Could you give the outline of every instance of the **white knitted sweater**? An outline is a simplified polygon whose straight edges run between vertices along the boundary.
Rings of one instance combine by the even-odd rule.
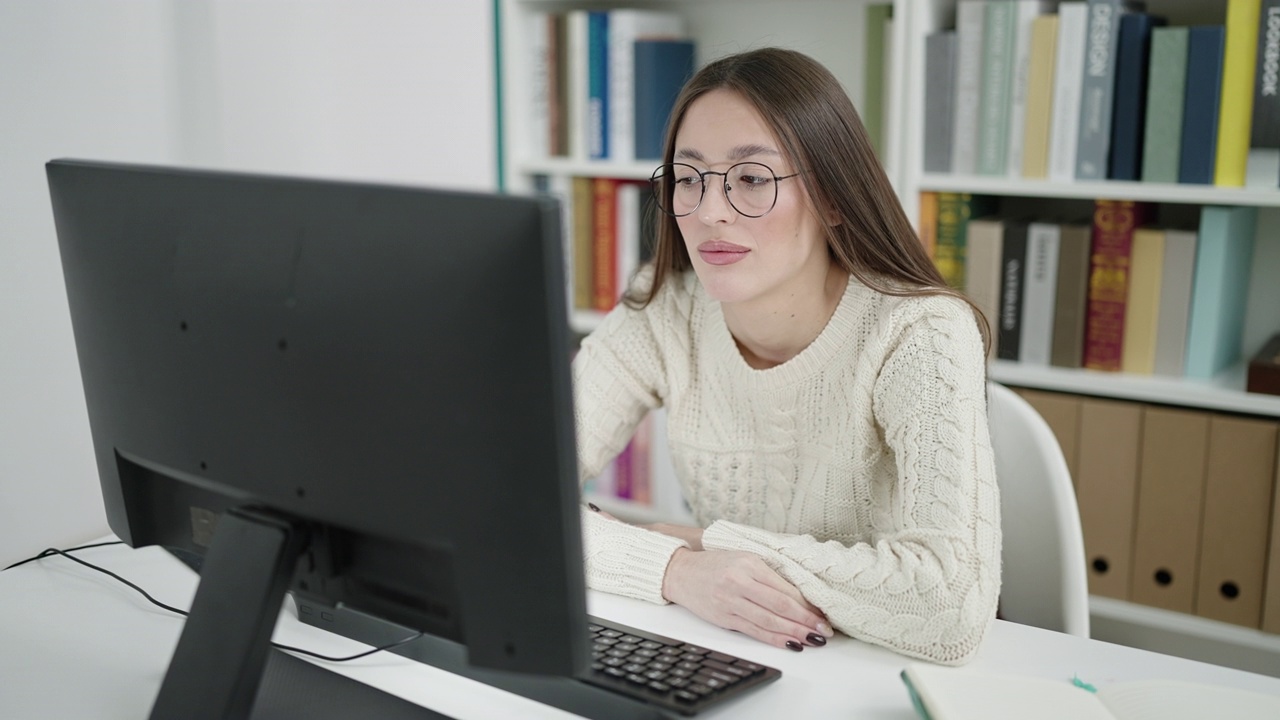
[[[573,364],[581,477],[593,477],[625,446],[643,415],[660,405],[668,409],[668,440],[682,490],[702,528],[704,548],[754,552],[798,588],[842,633],[922,659],[955,665],[970,660],[994,617],[1000,586],[1000,507],[986,416],[985,357],[972,310],[953,297],[887,297],[851,278],[840,304],[822,333],[795,358],[767,370],[752,369],[741,356],[720,310],[691,273],[671,278],[642,312],[619,305],[583,344]],[[593,588],[661,603],[665,567],[682,540],[610,520],[588,511],[583,514],[587,583]]]

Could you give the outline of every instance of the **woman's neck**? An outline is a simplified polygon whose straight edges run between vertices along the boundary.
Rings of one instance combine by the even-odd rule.
[[[767,369],[785,363],[800,353],[820,335],[838,306],[849,282],[849,274],[832,262],[828,267],[822,284],[810,284],[811,292],[794,292],[789,289],[781,291],[775,296],[760,299],[749,304],[722,304],[722,312],[729,330],[748,365],[756,369]]]

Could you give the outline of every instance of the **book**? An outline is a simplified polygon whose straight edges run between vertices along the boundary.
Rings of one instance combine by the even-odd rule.
[[[1246,165],[1245,184],[1251,187],[1277,187],[1280,183],[1280,86],[1280,0],[1263,0],[1259,16],[1253,90],[1253,101],[1249,147]]]
[[[1084,2],[1064,2],[1059,7],[1059,31],[1056,49],[1053,97],[1053,117],[1050,133],[1049,160],[1049,179],[1060,182],[1072,182],[1075,178],[1085,41],[1087,33],[1088,7]]]
[[[1014,7],[1012,31],[1013,35],[1012,52],[1012,73],[1009,96],[1008,123],[1005,176],[1018,177],[1022,174],[1027,111],[1031,93],[1038,91],[1030,84],[1031,60],[1033,52],[1033,26],[1039,17],[1054,17],[1056,26],[1056,15],[1050,16],[1056,4],[1053,0],[1017,0]],[[1049,74],[1038,92],[1046,98],[1051,86],[1052,74]],[[1051,55],[1054,38],[1049,41]]]
[[[1001,254],[998,332],[998,359],[1020,361],[1023,303],[1025,292],[1026,263],[1028,247],[1028,223],[1010,220],[1005,223]]]
[[[1154,373],[1161,282],[1163,274],[1165,243],[1165,231],[1157,228],[1139,228],[1133,232],[1132,241],[1129,282],[1125,308],[1124,333],[1121,358],[1121,371],[1128,373],[1150,375]]]
[[[587,123],[586,128],[588,157],[592,159],[604,159],[610,157],[609,136],[609,71],[610,63],[609,28],[610,14],[606,11],[588,11],[588,52]]]
[[[1095,202],[1085,336],[1084,367],[1097,370],[1118,371],[1121,367],[1124,333],[1125,307],[1127,300],[1132,237],[1134,230],[1144,224],[1152,213],[1152,205],[1130,201],[1099,200]]]
[[[1202,720],[1206,718],[1242,719],[1280,716],[1280,697],[1231,687],[1178,680],[1153,679],[1112,682],[1097,689],[1077,677],[1048,678],[967,668],[946,667],[912,662],[900,673],[921,720],[1161,720]]]
[[[553,43],[555,24],[555,14],[547,12],[532,12],[525,17],[524,37],[528,39],[526,73],[527,83],[523,89],[528,95],[527,100],[530,109],[524,137],[525,151],[528,156],[540,158],[551,155],[552,115],[551,90],[554,71],[554,48]]]
[[[666,128],[675,100],[684,84],[694,72],[695,43],[691,40],[669,39],[639,39],[633,44],[635,77],[634,124],[635,139],[634,154],[636,159],[662,159]]]
[[[965,283],[963,289],[985,317],[991,340],[990,357],[998,357],[1000,338],[1000,305],[1001,301],[1003,244],[1005,231],[1005,220],[997,218],[974,219],[968,223]]]
[[[1167,229],[1165,233],[1164,253],[1156,334],[1156,344],[1153,374],[1178,377],[1183,373],[1188,323],[1195,266],[1197,236],[1195,231]]]
[[[935,257],[937,241],[938,204],[939,200],[938,193],[933,191],[925,191],[920,193],[919,200],[919,238],[927,256],[933,261]]]
[[[951,172],[956,45],[956,31],[948,30],[929,34],[925,40],[925,75],[923,161],[925,172],[946,173]]]
[[[1248,153],[1250,145],[1250,127],[1254,94],[1254,81],[1261,0],[1229,0],[1226,9],[1226,31],[1218,128],[1218,140],[1213,183],[1219,186],[1244,187]]]
[[[568,15],[563,13],[549,13],[547,52],[550,65],[547,75],[548,114],[547,131],[547,155],[562,157],[570,154],[570,60],[568,30]]]
[[[977,168],[977,150],[979,134],[980,104],[982,95],[983,43],[985,0],[959,0],[956,7],[956,30],[957,36],[953,112],[951,173],[961,175],[973,175]]]
[[[636,63],[635,42],[640,39],[680,39],[685,29],[683,17],[675,13],[651,10],[619,9],[609,11],[608,30],[608,119],[607,134],[608,158],[618,162],[628,162],[636,159],[635,152],[636,89],[635,82]]]
[[[1061,229],[1060,225],[1053,223],[1034,222],[1027,227],[1027,253],[1018,360],[1025,364],[1048,365],[1051,357]]]
[[[1142,6],[1129,0],[1088,0],[1089,14],[1083,64],[1075,176],[1079,180],[1105,180],[1109,162],[1112,120],[1120,23],[1123,15]]]
[[[619,182],[616,195],[616,278],[615,285],[617,296],[621,296],[628,288],[640,262],[642,222],[640,202],[640,183],[629,182]]]
[[[1180,145],[1178,182],[1194,184],[1213,184],[1218,132],[1219,103],[1221,95],[1222,65],[1225,35],[1223,26],[1197,26],[1189,29],[1182,135]]]
[[[572,218],[569,226],[573,239],[572,263],[573,307],[578,310],[594,309],[594,287],[595,277],[593,257],[594,200],[592,178],[578,176],[571,180],[571,206]]]
[[[1186,349],[1185,376],[1193,378],[1209,379],[1240,359],[1245,309],[1247,299],[1257,218],[1257,207],[1230,207],[1206,206],[1202,209]]]
[[[1246,392],[1280,395],[1280,333],[1271,337],[1251,359],[1247,370],[1246,383]]]
[[[1040,179],[1048,177],[1050,135],[1053,119],[1053,93],[1058,35],[1059,15],[1039,15],[1033,20],[1032,29],[1031,53],[1028,61],[1027,80],[1027,96],[1022,137],[1021,166],[1019,170],[1022,177]]]
[[[1057,367],[1080,368],[1083,362],[1085,329],[1086,325],[1092,227],[1087,223],[1063,223],[1059,231],[1059,255],[1054,310],[1050,364]]]
[[[588,11],[581,9],[567,11],[565,31],[566,41],[567,74],[562,90],[567,97],[566,136],[569,142],[568,156],[577,159],[586,159],[588,155],[590,52]]]
[[[1145,13],[1129,13],[1121,18],[1117,54],[1110,160],[1106,177],[1119,180],[1136,180],[1140,178],[1148,85],[1148,65],[1151,33],[1154,28],[1165,24],[1165,18]]]
[[[981,90],[979,105],[978,150],[976,170],[979,175],[1002,176],[1006,174],[1015,37],[1015,0],[987,0],[984,15]]]
[[[995,199],[988,196],[943,192],[938,194],[938,214],[934,262],[948,284],[955,289],[965,288],[966,264],[967,226],[971,218],[982,217],[995,207]]]
[[[1143,135],[1141,180],[1146,182],[1178,183],[1187,69],[1189,29],[1185,27],[1157,27],[1152,29],[1149,60],[1148,92]]]
[[[599,311],[607,311],[613,308],[619,295],[617,279],[618,270],[617,243],[618,232],[617,201],[619,181],[614,178],[592,178],[592,254],[591,258],[593,273],[592,308]]]
[[[873,3],[866,6],[863,42],[863,99],[858,111],[876,154],[883,162],[886,156],[884,120],[887,94],[885,84],[885,67],[887,63],[886,27],[893,15],[892,3]]]

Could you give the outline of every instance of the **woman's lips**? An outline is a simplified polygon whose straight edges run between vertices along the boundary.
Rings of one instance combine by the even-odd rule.
[[[723,242],[712,241],[700,244],[697,248],[697,252],[704,262],[711,265],[727,265],[735,263],[747,256],[749,249],[735,244]]]

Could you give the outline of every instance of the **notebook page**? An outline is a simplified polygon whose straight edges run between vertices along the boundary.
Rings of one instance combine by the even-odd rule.
[[[1054,680],[1035,677],[988,673],[971,669],[912,664],[905,669],[902,676],[909,688],[914,690],[926,710],[928,720],[1086,720],[1116,720],[1093,693],[1074,686],[1067,680]]]
[[[1273,696],[1227,687],[1166,680],[1120,682],[1099,690],[1098,696],[1118,720],[1244,720],[1280,718],[1280,696]]]

